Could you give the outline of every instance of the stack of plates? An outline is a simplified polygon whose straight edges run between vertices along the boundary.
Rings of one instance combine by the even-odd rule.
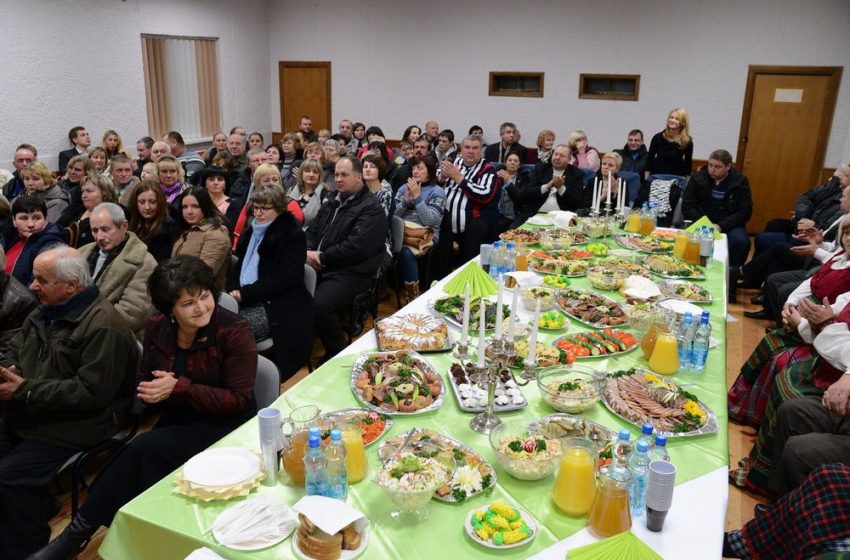
[[[264,476],[261,470],[259,457],[247,449],[232,447],[205,450],[188,461],[176,481],[175,492],[204,501],[225,500],[240,496],[247,496],[251,490],[257,487]]]

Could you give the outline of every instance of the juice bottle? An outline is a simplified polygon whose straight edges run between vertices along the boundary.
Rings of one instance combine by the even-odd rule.
[[[641,213],[639,209],[634,209],[629,215],[624,230],[630,233],[636,233],[640,231],[641,219]]]
[[[677,235],[675,241],[673,251],[674,256],[681,258],[683,258],[688,239],[688,232],[685,230],[680,230]]]
[[[564,439],[564,452],[560,464],[560,469],[553,488],[552,499],[559,508],[570,516],[585,516],[591,508],[596,491],[595,470],[595,459],[597,452],[596,446],[590,439],[577,437]]]
[[[628,487],[631,479],[628,471],[617,469],[604,474],[600,473],[598,480],[598,488],[589,515],[588,521],[591,532],[602,538],[612,536],[628,530],[631,526],[631,520]]]
[[[671,375],[677,372],[679,367],[677,338],[669,333],[662,333],[657,336],[656,344],[649,361],[650,368],[655,372],[664,375]]]
[[[692,232],[688,237],[683,258],[685,261],[691,264],[700,264],[700,247],[701,241],[698,233]]]
[[[305,480],[304,461],[304,457],[307,443],[308,431],[303,429],[293,435],[290,441],[290,445],[283,451],[283,465],[285,470],[296,485],[303,486]]]
[[[345,425],[342,438],[346,451],[345,461],[349,484],[353,484],[365,478],[367,472],[368,464],[359,424],[352,422]]]

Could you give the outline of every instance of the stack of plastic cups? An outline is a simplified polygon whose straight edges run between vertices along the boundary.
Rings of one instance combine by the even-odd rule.
[[[668,511],[671,507],[675,482],[676,468],[673,464],[667,461],[656,460],[649,463],[649,470],[646,494],[646,509],[647,527],[650,531],[657,532],[661,531]]]
[[[262,465],[265,476],[263,484],[269,486],[274,486],[277,482],[277,477],[280,467],[280,454],[282,447],[281,416],[280,411],[275,408],[265,408],[258,411],[259,436],[262,454]]]

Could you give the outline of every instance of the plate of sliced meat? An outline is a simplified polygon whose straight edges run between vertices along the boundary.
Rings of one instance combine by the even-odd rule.
[[[629,370],[614,372],[608,375],[602,394],[602,401],[611,412],[638,427],[647,421],[653,425],[657,433],[671,437],[694,436],[718,432],[717,421],[714,412],[694,394],[649,371],[634,368]]]

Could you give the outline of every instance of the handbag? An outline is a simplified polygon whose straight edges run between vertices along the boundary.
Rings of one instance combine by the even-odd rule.
[[[417,257],[425,254],[430,250],[434,243],[435,231],[431,228],[409,221],[404,221],[404,230],[403,245],[409,249]]]

